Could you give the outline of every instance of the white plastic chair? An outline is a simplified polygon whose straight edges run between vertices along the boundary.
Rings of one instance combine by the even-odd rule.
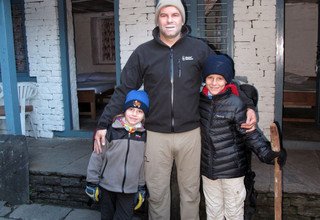
[[[24,136],[26,132],[26,118],[28,118],[30,122],[31,127],[33,131],[35,138],[37,138],[37,133],[34,126],[31,115],[32,110],[33,112],[33,107],[34,106],[30,105],[30,100],[36,96],[37,92],[37,88],[35,84],[34,83],[26,82],[20,82],[22,83],[18,83],[18,94],[20,106],[21,111],[20,112],[21,127],[22,133]]]
[[[21,126],[22,134],[25,135],[26,131],[26,118],[28,118],[30,122],[35,138],[37,138],[37,133],[34,126],[31,115],[32,110],[33,112],[33,107],[34,106],[30,105],[30,101],[37,93],[37,89],[35,84],[34,83],[26,82],[20,82],[22,83],[18,83],[18,95],[20,106],[20,114]],[[0,97],[1,109],[2,107],[4,112],[4,104],[3,97],[4,97],[2,84],[1,86],[0,84]],[[6,115],[0,115],[0,119],[6,119]]]

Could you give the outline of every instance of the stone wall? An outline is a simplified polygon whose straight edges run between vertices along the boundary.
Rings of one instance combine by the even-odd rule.
[[[282,220],[309,220],[320,219],[320,195],[314,194],[285,193],[283,195],[283,211],[282,209],[283,216]],[[271,193],[262,192],[258,192],[257,206],[257,210],[255,214],[254,219],[259,220],[265,220],[274,219],[274,196],[273,192]]]
[[[77,175],[69,175],[69,176],[52,173],[30,172],[30,199],[32,202],[62,205],[74,207],[88,208],[87,204],[88,198],[84,191],[86,183],[85,180],[85,176]]]
[[[53,204],[81,208],[89,208],[87,204],[88,198],[84,192],[85,184],[85,176],[77,175],[68,176],[51,173],[31,172],[30,175],[30,200],[33,202],[40,203]],[[284,193],[283,198],[283,220],[311,220],[320,219],[320,195],[312,194]],[[274,219],[274,213],[273,209],[274,205],[274,197],[273,193],[267,192],[258,192],[257,209],[253,219],[260,220],[267,220]],[[176,196],[178,192],[174,192],[172,198],[173,198],[172,207],[172,219],[179,219],[179,197]],[[201,219],[205,220],[205,204],[202,196],[200,207],[200,215]],[[177,190],[177,186],[176,181],[173,181],[172,190]],[[97,209],[98,205],[93,205],[91,209]]]

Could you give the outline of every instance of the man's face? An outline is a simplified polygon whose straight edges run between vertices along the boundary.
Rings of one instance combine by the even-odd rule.
[[[180,37],[181,29],[183,24],[182,19],[180,12],[176,7],[172,6],[169,6],[161,8],[158,19],[158,24],[160,31],[160,39],[166,43],[166,41],[176,41],[181,38]]]

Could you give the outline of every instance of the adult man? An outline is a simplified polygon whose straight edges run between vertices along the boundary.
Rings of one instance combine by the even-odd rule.
[[[160,0],[156,8],[155,21],[157,26],[153,31],[154,39],[139,46],[131,55],[121,74],[121,84],[116,89],[114,94],[99,120],[94,145],[96,153],[100,151],[100,145],[105,143],[106,128],[114,115],[120,113],[123,101],[129,90],[139,88],[143,82],[145,91],[149,94],[150,102],[149,114],[146,119],[145,126],[147,130],[147,139],[145,163],[145,169],[146,181],[149,192],[149,219],[170,219],[170,176],[174,160],[177,168],[177,176],[180,195],[181,219],[199,219],[199,207],[200,195],[199,191],[200,179],[200,149],[201,149],[198,106],[199,102],[199,90],[201,83],[201,76],[202,66],[208,55],[214,53],[207,44],[200,40],[188,36],[188,30],[185,24],[185,10],[180,0]],[[248,128],[256,123],[255,115],[252,111],[248,121]]]

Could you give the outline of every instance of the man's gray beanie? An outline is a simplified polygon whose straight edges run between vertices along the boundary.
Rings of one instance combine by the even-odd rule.
[[[185,9],[181,1],[182,0],[159,0],[159,1],[156,7],[155,14],[155,23],[157,26],[159,14],[161,9],[162,8],[166,6],[173,6],[177,8],[179,10],[182,17],[182,22],[185,23]]]

